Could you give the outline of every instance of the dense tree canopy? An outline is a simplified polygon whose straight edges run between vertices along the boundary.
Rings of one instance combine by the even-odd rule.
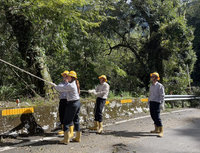
[[[0,40],[0,58],[5,60],[49,81],[53,81],[57,83],[61,81],[61,77],[60,73],[66,70],[76,70],[82,89],[88,89],[93,88],[98,82],[98,76],[102,74],[107,75],[112,90],[116,92],[128,91],[137,97],[141,94],[145,94],[149,86],[149,73],[156,71],[161,74],[161,80],[166,87],[166,93],[179,93],[186,92],[190,81],[190,77],[196,60],[196,55],[192,48],[197,52],[194,46],[198,41],[197,33],[193,37],[193,30],[192,25],[197,29],[198,17],[194,18],[196,15],[186,3],[178,0],[128,0],[112,0],[108,1],[92,0],[21,0],[2,0],[0,3]],[[42,96],[53,92],[49,85],[29,76],[1,63],[0,72],[0,84],[2,93],[9,92],[11,97],[17,95],[34,95],[38,94]],[[188,25],[185,16],[185,11],[189,13]],[[194,74],[193,80],[196,79]]]
[[[192,43],[193,43],[193,48],[197,56],[197,61],[196,61],[194,70],[192,74],[192,78],[194,82],[192,83],[195,85],[200,85],[200,80],[199,82],[200,74],[200,70],[199,72],[200,66],[200,44],[199,46],[200,38],[200,6],[200,2],[199,0],[195,0],[193,1],[189,1],[186,6],[187,6],[186,15],[187,21],[188,19],[188,24],[189,26],[193,26],[194,30],[194,39]]]

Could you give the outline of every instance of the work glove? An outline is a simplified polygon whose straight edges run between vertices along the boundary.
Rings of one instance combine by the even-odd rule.
[[[88,93],[92,94],[93,90],[88,90]]]
[[[88,90],[88,93],[96,95],[96,90],[94,89],[90,90]]]
[[[160,110],[165,110],[164,102],[163,101],[160,105]]]

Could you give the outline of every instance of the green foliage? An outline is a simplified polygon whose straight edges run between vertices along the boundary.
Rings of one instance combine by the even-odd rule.
[[[12,98],[17,96],[17,89],[12,85],[8,85],[10,86],[0,86],[0,98],[2,101],[7,100],[13,99]]]
[[[199,44],[200,38],[200,22],[199,24],[200,16],[199,14],[200,10],[200,1],[198,0],[191,0],[193,1],[189,1],[186,6],[187,6],[186,13],[186,17],[188,21],[188,25],[193,27],[194,29],[194,37],[193,44],[193,48],[197,56],[197,61],[196,61],[193,73],[192,72],[193,85],[197,86],[198,85],[199,87],[200,83],[199,79],[200,77],[200,70],[199,72],[200,66],[200,48]]]
[[[110,91],[109,93],[108,100],[119,99],[133,98],[133,97],[132,93],[126,91],[122,91],[119,93],[114,92],[116,91]]]
[[[170,1],[172,0],[162,1],[158,0],[154,1],[150,0],[144,1],[132,0],[129,4],[122,1],[119,2],[120,5],[116,5],[114,11],[110,12],[117,16],[116,20],[108,20],[102,28],[106,29],[102,31],[106,37],[108,43],[108,47],[113,55],[114,49],[121,53],[128,50],[132,53],[132,57],[123,61],[122,65],[120,60],[120,66],[123,65],[123,70],[124,70],[128,76],[133,78],[128,80],[132,83],[134,82],[134,87],[140,86],[139,87],[148,89],[149,83],[149,73],[156,71],[161,75],[161,81],[168,86],[168,79],[172,78],[179,83],[179,88],[174,88],[176,94],[177,93],[184,91],[188,77],[184,74],[188,65],[190,74],[192,71],[196,60],[196,56],[192,48],[192,38],[193,40],[192,28],[187,26],[184,14],[181,10],[183,4],[178,1]],[[128,82],[125,83],[127,86]]]
[[[193,87],[191,90],[191,94],[195,95],[199,97],[200,97],[200,87],[199,86],[197,87]],[[190,107],[200,107],[200,100],[198,99],[199,100],[194,100],[190,101]]]
[[[98,76],[104,74],[108,77],[108,81],[112,91],[109,96],[114,97],[122,95],[126,97],[132,96],[137,97],[147,94],[149,86],[149,73],[156,71],[161,75],[161,81],[164,85],[166,90],[166,94],[182,94],[186,93],[190,79],[190,74],[192,73],[196,59],[196,55],[193,49],[197,52],[198,40],[198,34],[193,35],[193,29],[190,25],[195,25],[197,32],[199,27],[197,21],[199,17],[198,13],[199,10],[197,5],[192,5],[188,10],[187,17],[190,24],[187,25],[185,17],[186,5],[178,0],[147,0],[143,1],[139,0],[133,0],[128,2],[123,0],[112,0],[108,1],[92,0],[25,0],[23,1],[19,0],[13,1],[1,0],[0,11],[2,15],[0,17],[0,57],[14,64],[46,79],[52,80],[56,83],[62,81],[61,73],[65,70],[76,70],[81,87],[83,90],[92,89],[99,83]],[[30,92],[37,94],[44,95],[44,84],[20,72],[11,70],[8,66],[4,65],[0,70],[0,86],[9,86],[14,81],[15,85],[13,91],[18,93],[18,95],[29,95]],[[17,28],[13,28],[11,20],[9,23],[6,12],[9,10],[14,17],[22,17],[19,21],[23,20],[25,24],[20,23]],[[27,28],[17,31],[21,26]],[[197,75],[193,75],[193,79],[197,79]],[[19,45],[22,40],[24,46]],[[16,88],[21,90],[14,91]]]

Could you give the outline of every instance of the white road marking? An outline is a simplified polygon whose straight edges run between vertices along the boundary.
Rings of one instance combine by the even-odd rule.
[[[9,150],[14,149],[18,147],[21,147],[29,145],[35,143],[42,141],[55,139],[59,137],[44,137],[46,138],[42,138],[34,140],[30,140],[29,142],[25,142],[20,144],[15,145],[11,147],[8,146],[0,148],[0,152],[6,151]]]
[[[50,140],[58,138],[58,136],[54,137],[47,137],[34,140],[31,140],[28,142],[23,143],[12,146],[11,147],[9,146],[4,147],[0,148],[0,152],[1,152],[17,148],[18,147],[22,147],[28,145],[30,145],[36,143],[40,141]],[[126,122],[137,120],[145,118],[149,118],[151,116],[149,115],[145,115],[147,116],[143,116],[131,119],[119,121],[112,124],[108,124],[103,127],[114,125],[119,124]],[[185,109],[183,110],[179,110],[165,113],[161,113],[161,115],[164,115],[173,113],[177,113],[182,112],[196,110],[194,109]]]
[[[105,127],[109,126],[123,123],[127,122],[141,119],[146,118],[150,118],[150,115],[145,115],[147,116],[143,116],[135,118],[124,120],[109,124],[103,126]],[[178,110],[170,112],[165,113],[161,113],[161,115],[164,115],[168,114],[175,113],[183,112],[191,110],[191,111],[196,109],[185,109],[183,110]]]

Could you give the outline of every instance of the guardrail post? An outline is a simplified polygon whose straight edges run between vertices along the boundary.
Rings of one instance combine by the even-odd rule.
[[[182,101],[182,108],[184,108],[184,101]]]
[[[174,102],[173,101],[169,102],[171,103],[171,108],[174,108]]]

